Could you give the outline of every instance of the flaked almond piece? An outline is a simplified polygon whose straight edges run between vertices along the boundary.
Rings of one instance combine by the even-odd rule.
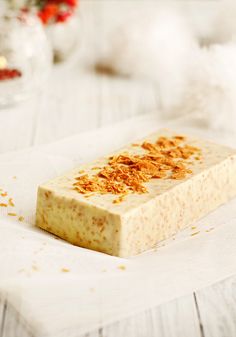
[[[176,135],[172,138],[183,141],[186,140],[186,137],[182,135]]]
[[[9,206],[14,207],[15,205],[12,198],[9,198],[8,203]]]
[[[112,202],[118,203],[123,200],[123,195],[127,193],[147,193],[147,189],[144,183],[148,182],[152,179],[184,179],[186,175],[192,173],[188,166],[187,160],[194,154],[198,153],[199,149],[186,144],[180,144],[185,140],[185,136],[162,137],[157,138],[156,144],[145,141],[139,146],[148,153],[134,154],[130,154],[126,151],[116,155],[110,156],[106,165],[101,168],[93,166],[92,170],[98,170],[98,172],[91,176],[86,173],[75,178],[76,182],[72,185],[77,192],[85,195],[93,193],[105,194],[109,193],[121,196]]]

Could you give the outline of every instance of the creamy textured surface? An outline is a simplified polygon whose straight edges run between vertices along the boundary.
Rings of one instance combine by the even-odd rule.
[[[88,198],[73,189],[73,183],[81,170],[85,170],[86,173],[95,174],[94,167],[101,167],[105,165],[108,157],[100,159],[90,164],[84,165],[40,186],[38,190],[36,225],[76,245],[118,256],[124,257],[137,254],[153,247],[160,241],[171,236],[179,230],[187,226],[236,195],[236,151],[213,143],[187,137],[187,144],[199,147],[202,152],[202,160],[190,159],[190,169],[194,172],[182,180],[164,179],[153,179],[149,182],[143,184],[148,188],[148,193],[140,194],[130,194],[126,196],[123,202],[114,205],[113,200],[118,197],[111,194],[94,194]],[[159,136],[170,136],[174,134],[170,131],[163,130],[144,139],[154,143]],[[131,154],[146,153],[143,149],[131,145],[115,153],[118,154],[125,151]]]

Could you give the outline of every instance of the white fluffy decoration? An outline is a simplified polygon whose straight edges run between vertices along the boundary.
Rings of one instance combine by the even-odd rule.
[[[207,48],[202,48],[199,52],[195,66],[190,69],[190,74],[189,81],[179,105],[175,107],[174,112],[186,115],[190,115],[197,121],[205,126],[217,129],[231,130],[232,131],[236,130],[236,44],[229,43],[224,45],[213,45]]]
[[[183,6],[175,6],[170,4],[164,7],[159,5],[153,10],[136,14],[120,26],[111,36],[110,47],[100,60],[120,74],[132,76],[141,76],[150,79],[156,83],[161,108],[165,117],[178,117],[182,115],[186,115],[207,126],[218,129],[236,130],[236,5],[235,1],[223,1],[222,3],[216,2],[213,15],[199,15],[200,21],[196,22],[193,8],[190,10]],[[203,14],[204,9],[199,4],[195,11]],[[206,30],[206,36],[202,33]]]
[[[150,79],[155,80],[161,99],[162,107],[169,108],[178,103],[183,94],[183,90],[187,83],[187,79],[188,75],[187,71],[193,57],[194,52],[197,46],[193,37],[190,33],[187,24],[177,9],[165,6],[163,7],[158,7],[158,12],[150,12],[146,10],[141,19],[139,12],[132,16],[120,27],[112,34],[110,42],[110,48],[103,58],[102,62],[112,67],[115,71],[124,75],[144,77]],[[169,98],[170,91],[172,94],[171,101]]]

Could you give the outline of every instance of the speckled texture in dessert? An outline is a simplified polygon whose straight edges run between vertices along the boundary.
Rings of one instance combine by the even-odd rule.
[[[153,247],[160,241],[166,239],[205,215],[236,195],[236,151],[226,147],[187,136],[186,143],[191,146],[198,147],[201,151],[201,158],[194,157],[188,160],[192,172],[183,179],[177,180],[167,178],[163,179],[152,179],[144,184],[148,192],[143,194],[133,193],[126,195],[123,201],[119,203],[114,203],[114,195],[110,193],[104,194],[95,193],[91,196],[79,193],[73,187],[76,178],[82,171],[92,175],[108,163],[108,157],[100,159],[90,164],[86,164],[40,186],[38,190],[36,225],[76,245],[117,256],[126,257],[140,253]],[[135,155],[145,153],[145,150],[138,146],[131,145],[113,154],[117,155],[124,152]],[[166,130],[162,130],[144,139],[154,144],[159,136],[174,136],[173,132]],[[142,144],[143,140],[137,143]]]

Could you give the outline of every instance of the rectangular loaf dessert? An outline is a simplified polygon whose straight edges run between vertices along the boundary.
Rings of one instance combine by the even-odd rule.
[[[38,192],[36,219],[36,225],[76,245],[113,255],[123,257],[131,256],[152,248],[160,241],[166,239],[205,215],[236,195],[236,151],[230,148],[187,136],[183,136],[168,130],[162,130],[138,142],[128,146],[113,154],[77,168],[40,186]]]

